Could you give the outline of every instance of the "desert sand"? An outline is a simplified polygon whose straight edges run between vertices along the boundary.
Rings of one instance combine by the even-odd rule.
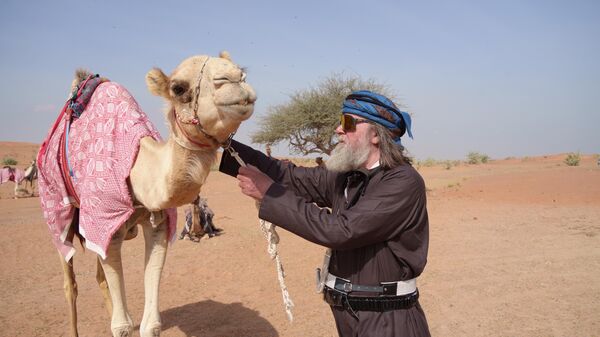
[[[566,153],[535,157],[501,159],[478,165],[462,165],[446,169],[441,166],[419,168],[427,184],[430,222],[430,249],[427,267],[418,281],[422,303],[433,336],[600,336],[600,171],[596,156],[583,155],[580,166],[570,167],[563,163]],[[188,240],[176,240],[169,251],[162,279],[160,304],[164,336],[265,336],[338,336],[329,309],[314,290],[315,268],[321,264],[324,249],[280,229],[280,252],[286,272],[286,281],[295,306],[293,323],[288,322],[284,311],[274,263],[267,254],[266,241],[260,230],[253,200],[240,194],[235,179],[214,171],[201,191],[215,213],[215,225],[224,230],[223,235],[194,243]],[[51,242],[37,197],[14,199],[12,182],[0,186],[0,336],[68,336],[67,307],[62,288],[62,272],[58,254]],[[110,320],[95,280],[95,253],[79,249],[74,259],[79,291],[78,304],[80,336],[110,336]],[[124,244],[123,253],[128,304],[134,322],[139,325],[143,309],[143,240],[139,237]],[[0,158],[11,157],[19,161],[18,167],[24,168],[36,154],[37,144],[0,142]],[[178,231],[182,229],[184,208],[179,208]]]

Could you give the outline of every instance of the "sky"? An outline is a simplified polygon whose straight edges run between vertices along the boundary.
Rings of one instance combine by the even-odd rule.
[[[512,1],[353,1],[322,0],[284,1],[112,1],[23,1],[3,0],[0,4],[0,117],[0,141],[42,142],[65,101],[75,68],[83,67],[126,86],[165,138],[168,134],[163,115],[164,102],[146,90],[144,75],[155,66],[169,74],[184,58],[199,54],[215,56],[222,50],[229,51],[234,61],[248,70],[248,81],[258,94],[254,116],[240,127],[235,139],[247,143],[270,106],[286,103],[294,92],[316,86],[319,82],[335,73],[375,80],[388,86],[402,106],[412,115],[414,139],[402,140],[410,154],[418,159],[465,159],[467,152],[476,151],[497,159],[571,152],[600,153],[600,1]],[[289,155],[287,144],[274,147],[274,155]]]

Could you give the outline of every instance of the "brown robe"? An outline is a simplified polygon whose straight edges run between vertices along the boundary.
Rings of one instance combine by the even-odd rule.
[[[334,249],[329,266],[330,273],[359,285],[377,285],[381,282],[389,282],[412,279],[421,274],[427,261],[428,241],[428,221],[424,180],[411,165],[404,165],[387,170],[381,169],[354,171],[350,173],[339,173],[331,172],[322,167],[306,168],[269,158],[262,153],[233,140],[232,146],[246,163],[255,166],[276,181],[268,190],[261,203],[259,217],[314,243]],[[428,324],[421,306],[417,303],[413,308],[384,312],[359,311],[355,317],[347,311],[337,308],[332,309],[339,335],[344,337],[365,336],[389,337],[396,336],[429,336]],[[225,151],[220,164],[220,171],[232,176],[237,175],[240,164]]]

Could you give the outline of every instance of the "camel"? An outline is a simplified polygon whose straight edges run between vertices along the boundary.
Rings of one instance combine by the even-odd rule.
[[[38,176],[38,171],[35,159],[33,159],[29,167],[27,167],[24,171],[24,180],[28,182],[31,189],[31,193],[33,196],[34,192],[34,182],[37,180]]]
[[[222,233],[222,229],[215,227],[214,222],[213,224],[214,213],[208,205],[208,199],[200,197],[199,195],[185,212],[185,224],[179,238],[181,240],[186,238],[193,242],[198,243],[205,234],[210,238],[217,236]]]
[[[62,111],[72,111],[77,118],[79,98],[90,94],[89,104],[78,119],[73,119],[69,127],[69,119],[60,117],[51,130],[64,128],[70,138],[64,141],[69,147],[68,154],[61,156],[56,149],[61,142],[51,131],[38,154],[40,200],[55,244],[60,252],[64,275],[64,289],[69,306],[71,336],[78,336],[76,307],[77,287],[73,270],[73,237],[81,234],[87,248],[98,253],[97,278],[111,317],[111,329],[113,336],[132,336],[134,325],[127,308],[121,259],[121,245],[140,224],[145,240],[145,303],[143,317],[140,324],[140,337],[161,336],[161,322],[158,306],[160,277],[166,256],[168,241],[173,241],[176,222],[174,208],[194,201],[206,179],[219,147],[226,147],[240,124],[252,115],[256,96],[251,86],[245,83],[245,72],[233,63],[227,52],[222,52],[218,57],[194,56],[184,60],[169,77],[157,68],[150,70],[145,77],[150,92],[165,99],[167,103],[165,114],[170,133],[166,141],[159,140],[159,135],[128,92],[117,84],[80,73],[74,81],[75,93]],[[111,229],[101,228],[98,234],[87,226],[101,216],[92,217],[89,213],[103,207],[118,207],[102,203],[107,186],[114,180],[125,186],[129,195],[118,200],[126,207],[114,211],[124,220]],[[134,155],[125,155],[118,161],[104,158],[87,160],[92,154],[121,153],[118,144],[110,137],[102,141],[105,134],[110,134],[124,131],[126,147],[140,148]],[[71,177],[73,188],[80,196],[69,193],[69,182],[65,179],[64,188],[55,186],[63,176]],[[103,123],[90,123],[94,117],[109,115],[113,118]],[[128,134],[146,127],[148,131],[137,140]],[[50,169],[61,164],[67,168],[54,175],[55,181]],[[120,180],[111,178],[106,172],[110,171],[126,175]],[[97,86],[92,95],[85,88],[88,82]],[[63,214],[71,215],[72,221],[59,223]],[[108,235],[105,250],[102,239]],[[133,118],[120,122],[120,118]]]
[[[7,165],[3,167],[0,171],[0,185],[6,182],[11,181],[15,183],[14,192],[14,197],[16,200],[19,196],[20,184],[25,179],[25,175],[22,169],[12,167]]]

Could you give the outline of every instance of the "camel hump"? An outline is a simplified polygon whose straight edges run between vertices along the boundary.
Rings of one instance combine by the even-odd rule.
[[[73,92],[79,85],[82,82],[92,74],[89,70],[82,68],[78,68],[75,72],[74,78],[71,85],[71,92]]]

